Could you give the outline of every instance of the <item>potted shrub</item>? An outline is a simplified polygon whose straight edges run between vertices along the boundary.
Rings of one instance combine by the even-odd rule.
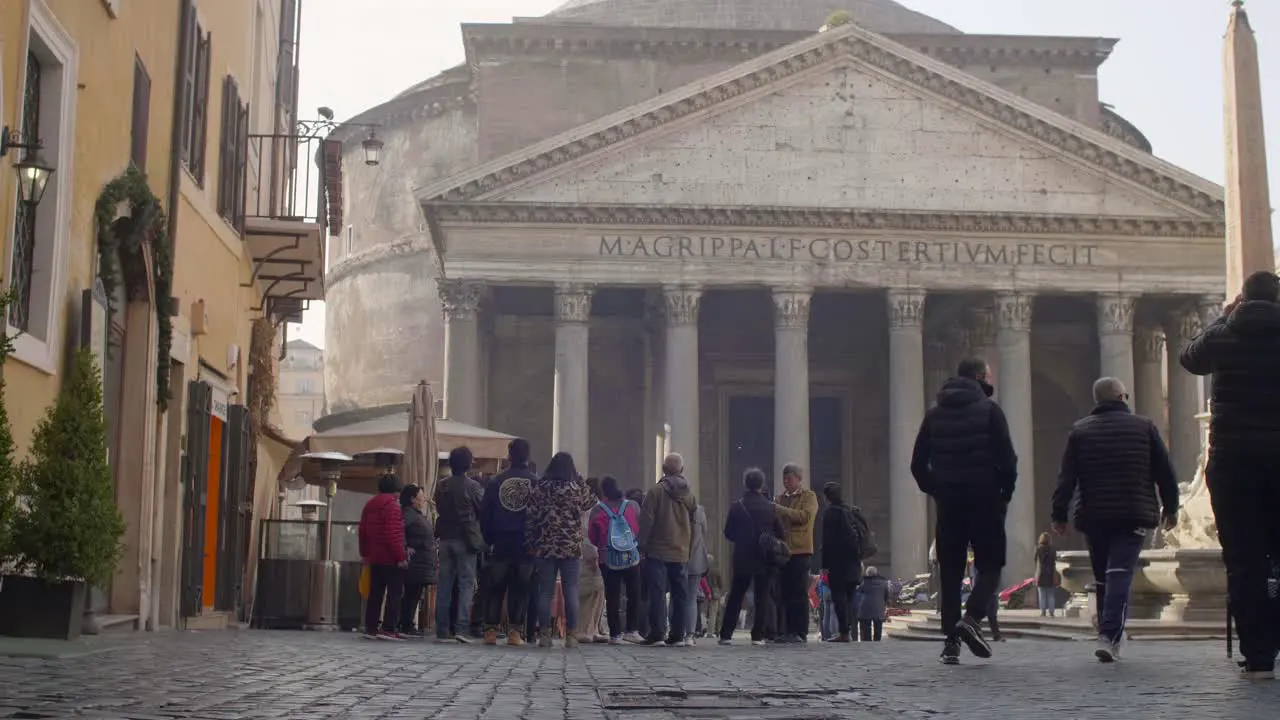
[[[14,545],[23,575],[6,577],[0,597],[0,634],[69,639],[79,637],[88,585],[103,585],[111,580],[121,555],[124,524],[114,500],[115,488],[108,462],[101,377],[90,349],[78,350],[56,401],[35,431],[29,455],[19,469],[18,494],[23,497],[28,508],[14,519]]]

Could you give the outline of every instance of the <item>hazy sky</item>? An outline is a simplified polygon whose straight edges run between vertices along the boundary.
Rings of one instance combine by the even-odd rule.
[[[1081,0],[1050,2],[1043,0],[899,0],[902,4],[974,34],[1064,35],[1119,38],[1121,42],[1100,71],[1101,98],[1143,131],[1159,156],[1218,183],[1224,178],[1222,131],[1222,38],[1230,8],[1230,0]],[[304,118],[320,105],[332,107],[340,118],[350,117],[464,59],[459,26],[462,22],[508,22],[515,16],[540,16],[562,4],[560,0],[310,0],[303,4],[300,104]],[[1280,42],[1280,2],[1252,0],[1247,5],[1260,45],[1271,164],[1273,205],[1280,203]],[[315,303],[300,326],[291,326],[290,335],[324,346],[323,303]],[[830,0],[834,10],[841,0]]]

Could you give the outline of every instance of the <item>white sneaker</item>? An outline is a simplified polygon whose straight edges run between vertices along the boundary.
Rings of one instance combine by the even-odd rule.
[[[686,637],[683,642],[685,647],[695,647],[695,639],[692,637]]]
[[[754,646],[764,646],[767,644],[766,641],[762,640],[754,640],[750,643]]]
[[[632,632],[624,635],[622,639],[626,642],[638,644],[643,644],[646,640],[637,632]]]
[[[1120,657],[1120,652],[1118,644],[1114,643],[1108,638],[1100,636],[1097,641],[1096,648],[1094,653],[1096,658],[1103,663],[1112,663],[1117,661]]]

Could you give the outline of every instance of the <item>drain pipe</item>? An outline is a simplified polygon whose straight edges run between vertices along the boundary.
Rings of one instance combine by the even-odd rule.
[[[159,438],[164,440],[163,448],[158,442],[156,450],[165,461],[156,463],[154,494],[149,586],[150,590],[149,607],[140,608],[140,614],[145,618],[148,629],[156,632],[168,619],[177,627],[179,616],[178,588],[175,587],[172,618],[161,618],[164,566],[167,556],[163,550],[166,513],[165,500],[166,476],[174,469],[168,467],[168,435],[171,425],[166,419],[159,424],[164,429]],[[167,210],[171,261],[176,268],[178,219],[182,168],[180,149],[185,105],[184,84],[184,62],[192,39],[187,30],[194,9],[192,0],[181,0],[179,16],[178,39],[175,61],[175,83],[171,137]],[[179,313],[171,298],[157,298],[155,302],[168,304],[167,310],[172,316]],[[182,388],[169,388],[179,399],[185,394]],[[179,405],[170,405],[168,412],[180,412]],[[175,515],[169,522],[180,522],[180,516]],[[175,575],[180,588],[181,580]],[[163,466],[163,477],[160,471]]]

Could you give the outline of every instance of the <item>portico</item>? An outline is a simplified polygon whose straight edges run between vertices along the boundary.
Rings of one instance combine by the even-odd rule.
[[[662,452],[679,451],[715,527],[739,492],[742,469],[760,464],[776,486],[782,464],[800,463],[814,487],[835,479],[866,512],[881,541],[879,564],[904,577],[924,570],[931,534],[928,504],[910,476],[909,460],[918,426],[939,385],[961,357],[976,353],[990,360],[1020,459],[1020,485],[1009,514],[1011,580],[1029,568],[1034,537],[1045,525],[1065,428],[1090,407],[1089,386],[1102,373],[1126,380],[1144,410],[1169,419],[1172,450],[1187,474],[1195,464],[1198,391],[1161,354],[1176,351],[1200,322],[1199,306],[1220,301],[1223,229],[1220,189],[1125,144],[851,25],[806,40],[424,189],[419,194],[441,268],[438,284],[447,322],[446,416],[530,437],[542,465],[556,449],[572,452],[585,472],[616,475],[627,488],[653,482]]]

